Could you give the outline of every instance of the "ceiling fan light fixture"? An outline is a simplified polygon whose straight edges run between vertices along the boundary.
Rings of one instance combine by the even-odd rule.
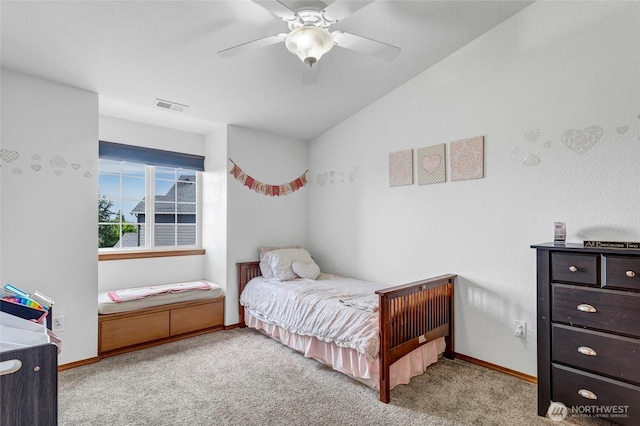
[[[333,47],[334,42],[333,37],[329,31],[323,28],[312,25],[306,25],[290,31],[285,40],[285,45],[290,52],[296,55],[304,62],[311,65],[316,62]]]

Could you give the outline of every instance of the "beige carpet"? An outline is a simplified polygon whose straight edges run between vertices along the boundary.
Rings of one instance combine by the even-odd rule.
[[[536,416],[536,386],[518,379],[461,361],[441,360],[407,385],[402,385],[391,391],[391,404],[380,403],[376,391],[299,354],[250,329],[236,329],[199,336],[160,346],[105,359],[97,363],[64,371],[59,374],[59,425],[354,425],[535,425],[608,424],[587,419],[569,419],[558,423]]]

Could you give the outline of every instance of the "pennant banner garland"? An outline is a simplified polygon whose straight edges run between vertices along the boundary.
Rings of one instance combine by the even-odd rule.
[[[229,160],[233,163],[233,167],[230,172],[236,180],[240,181],[243,185],[261,194],[271,196],[276,196],[287,195],[305,186],[307,183],[306,175],[308,171],[306,171],[298,178],[286,184],[276,185],[266,184],[255,179],[247,174],[230,159]]]

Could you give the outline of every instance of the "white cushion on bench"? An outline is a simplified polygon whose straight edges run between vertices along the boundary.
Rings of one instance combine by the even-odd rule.
[[[211,286],[211,290],[203,290],[183,291],[175,293],[168,293],[158,294],[140,299],[131,300],[123,302],[114,302],[108,295],[109,292],[98,293],[98,310],[99,314],[108,314],[131,311],[146,308],[173,303],[219,297],[223,294],[223,290],[221,286],[210,281],[202,281],[207,283]]]

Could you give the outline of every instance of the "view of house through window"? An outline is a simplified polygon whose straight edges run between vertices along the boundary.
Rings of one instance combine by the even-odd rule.
[[[119,250],[165,248],[180,246],[197,246],[197,171],[177,168],[154,166],[131,162],[100,159],[99,170],[98,221],[98,246],[102,249],[115,249]]]
[[[196,244],[196,171],[162,167],[156,167],[155,172],[155,215],[154,226],[156,246],[191,246]],[[144,205],[144,201],[139,204]]]

